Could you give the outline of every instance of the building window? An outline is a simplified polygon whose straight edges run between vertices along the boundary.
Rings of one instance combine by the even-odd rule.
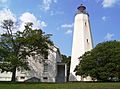
[[[47,80],[49,78],[47,77],[43,77],[44,80]]]
[[[20,79],[25,79],[25,77],[23,76],[21,76]]]
[[[48,64],[46,62],[44,65],[44,72],[48,72]]]

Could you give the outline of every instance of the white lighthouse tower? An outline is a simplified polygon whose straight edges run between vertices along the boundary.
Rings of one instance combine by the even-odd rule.
[[[84,54],[85,52],[89,51],[93,48],[93,44],[92,40],[91,31],[89,17],[89,15],[86,11],[86,7],[81,4],[77,9],[78,9],[76,16],[75,14],[74,27],[73,41],[72,50],[71,61],[70,72],[69,81],[90,81],[91,79],[90,77],[84,78],[83,78],[80,76],[76,76],[74,71],[76,67],[76,65],[78,65],[80,61],[79,60],[78,58]]]

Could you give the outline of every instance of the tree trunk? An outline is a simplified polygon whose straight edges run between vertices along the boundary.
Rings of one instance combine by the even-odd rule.
[[[14,82],[16,82],[16,67],[14,67],[12,71],[12,77],[11,81]]]

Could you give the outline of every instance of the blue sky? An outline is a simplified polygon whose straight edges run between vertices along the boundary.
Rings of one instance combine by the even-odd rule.
[[[51,38],[56,46],[60,48],[61,53],[67,55],[71,55],[72,43],[73,29],[74,17],[77,9],[76,9],[82,2],[87,8],[87,10],[90,16],[90,21],[92,34],[93,38],[94,46],[99,43],[104,41],[111,40],[120,40],[120,0],[0,0],[0,21],[2,21],[4,19],[9,19],[9,18],[15,21],[19,21],[20,23],[19,22],[20,25],[19,30],[22,30],[24,27],[25,22],[33,22],[34,24],[34,28],[40,28],[47,33],[50,33],[54,35]]]

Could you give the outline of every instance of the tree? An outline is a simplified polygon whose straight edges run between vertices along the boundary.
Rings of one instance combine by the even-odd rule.
[[[79,58],[81,59],[79,65],[77,65],[75,71],[76,71],[76,75],[79,75],[84,77],[91,76],[92,79],[97,79],[99,81],[120,81],[120,42],[118,41],[106,41],[108,42],[104,42],[97,45],[94,49],[86,53]]]
[[[62,62],[67,64],[67,82],[69,80],[70,68],[71,56],[62,55]]]
[[[32,29],[32,23],[27,23],[23,32],[19,31],[13,33],[14,25],[15,23],[11,20],[4,20],[1,27],[6,31],[2,34],[1,33],[0,42],[0,66],[1,72],[7,71],[8,72],[12,72],[12,77],[11,81],[16,81],[16,72],[17,68],[18,70],[22,69],[29,70],[28,62],[27,61],[28,57],[38,54],[39,54],[44,58],[42,59],[47,59],[48,54],[48,50],[49,50],[51,45],[53,45],[53,43],[50,39],[50,35],[49,34],[45,34],[41,29]]]

